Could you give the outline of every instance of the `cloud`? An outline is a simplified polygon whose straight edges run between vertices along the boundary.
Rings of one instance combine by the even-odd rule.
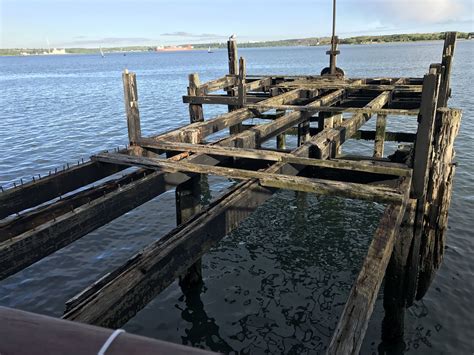
[[[176,32],[164,33],[160,35],[162,36],[171,37],[175,37],[196,38],[203,39],[220,38],[225,38],[226,36],[215,34],[206,33],[198,34],[181,31],[177,31]]]
[[[461,0],[389,0],[384,2],[387,9],[389,11],[396,17],[401,20],[414,21],[424,23],[435,23],[455,21],[464,14],[465,8],[465,1]]]

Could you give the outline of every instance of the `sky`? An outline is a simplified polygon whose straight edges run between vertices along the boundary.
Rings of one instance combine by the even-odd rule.
[[[56,48],[71,47],[100,47],[142,45],[162,45],[196,43],[223,42],[234,32],[240,42],[330,36],[332,16],[332,0],[160,0],[0,0],[0,48],[45,48],[49,45]],[[337,34],[341,37],[383,34],[425,32],[458,31],[474,32],[473,17],[473,0],[337,0]]]

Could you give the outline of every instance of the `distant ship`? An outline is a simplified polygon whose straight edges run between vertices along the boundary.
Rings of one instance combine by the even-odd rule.
[[[209,45],[208,52],[209,53],[213,53],[213,51],[212,51],[210,46]]]
[[[185,46],[160,46],[156,47],[155,51],[158,52],[169,52],[182,51],[186,51],[193,50],[194,47],[191,45],[187,45]]]

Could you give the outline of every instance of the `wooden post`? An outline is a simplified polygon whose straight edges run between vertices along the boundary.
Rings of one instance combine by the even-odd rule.
[[[239,66],[238,87],[238,94],[239,104],[240,108],[244,107],[246,103],[246,86],[245,88],[246,80],[246,65],[245,58],[241,57],[239,60]]]
[[[406,300],[407,272],[410,249],[414,233],[414,224],[416,205],[416,200],[413,200],[407,204],[407,208],[401,225],[399,235],[394,245],[394,249],[385,275],[384,296],[383,304],[385,310],[385,314],[382,325],[382,338],[384,342],[391,343],[399,342],[403,339],[404,331],[404,320],[406,305]]]
[[[197,122],[204,121],[203,109],[202,104],[189,104],[190,122],[192,123]],[[199,77],[197,73],[189,74],[189,79],[188,96],[198,96],[198,88],[200,84]]]
[[[410,256],[407,286],[407,305],[411,306],[416,296],[419,270],[420,256],[420,247],[422,238],[424,206],[426,202],[426,193],[428,181],[428,177],[433,137],[433,132],[437,105],[439,86],[439,74],[430,73],[424,76],[422,96],[420,106],[420,113],[418,119],[418,126],[415,144],[411,197],[417,199],[417,205],[415,219],[415,230],[412,245],[410,252]]]
[[[135,144],[141,137],[141,132],[139,111],[138,106],[138,98],[136,78],[136,73],[131,73],[126,68],[122,75],[124,90],[124,97],[127,120],[129,141],[131,145]]]
[[[455,156],[454,146],[454,142],[459,130],[461,119],[461,110],[442,108],[438,109],[433,136],[432,151],[430,158],[429,183],[427,187],[426,200],[426,204],[424,205],[422,238],[420,250],[420,266],[417,290],[416,299],[421,299],[429,288],[442,261],[446,242],[446,235],[448,219],[448,212],[450,204],[455,167],[453,160]]]
[[[276,148],[280,150],[282,150],[286,149],[286,134],[284,133],[277,135],[276,140]],[[277,116],[278,114],[285,115],[286,111],[287,110],[276,110]]]
[[[450,79],[452,63],[457,35],[457,32],[447,32],[445,36],[445,40],[444,44],[442,61],[441,66],[441,73],[442,73],[440,86],[440,90],[438,100],[438,107],[446,107],[448,100],[450,96]]]
[[[374,156],[375,158],[379,158],[383,157],[386,126],[386,115],[382,115],[381,114],[377,115],[376,125],[376,129],[374,145]]]
[[[237,75],[239,70],[238,65],[238,64],[237,41],[231,36],[227,43],[228,55],[228,59],[229,75]],[[236,106],[230,105],[228,107],[228,112],[232,111],[236,109]],[[226,93],[230,96],[234,96],[234,94],[233,90],[230,90]],[[232,128],[231,130],[231,135],[232,133]]]
[[[190,219],[201,210],[201,206],[200,197],[201,193],[200,184],[200,175],[194,175],[191,179],[184,183],[177,186],[175,194],[176,198],[176,205],[177,225],[184,223]],[[202,263],[200,257],[191,267],[189,267],[184,275],[180,276],[179,284],[184,294],[186,294],[192,289],[202,283]]]
[[[238,77],[238,101],[239,103],[238,108],[244,107],[246,103],[246,65],[245,60],[242,56],[239,60]],[[242,132],[242,122],[237,124],[230,127],[230,134],[236,134]],[[233,107],[234,110],[237,107]]]
[[[201,175],[196,174],[188,181],[177,186],[175,191],[176,211],[176,215],[177,225],[185,223],[201,210]],[[188,294],[191,290],[202,283],[202,262],[199,258],[179,279],[179,284],[184,294]],[[190,123],[204,121],[202,105],[196,105],[190,104]],[[197,95],[197,89],[199,85],[199,79],[198,74],[191,74],[189,77],[189,87],[188,89],[189,95]],[[185,143],[198,144],[202,142],[197,130],[189,130],[184,137]]]

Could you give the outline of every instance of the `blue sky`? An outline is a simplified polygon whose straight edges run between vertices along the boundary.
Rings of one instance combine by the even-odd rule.
[[[85,47],[139,45],[159,45],[223,41],[232,33],[237,33],[239,41],[249,41],[326,36],[330,34],[332,0],[241,0],[237,1],[223,0],[134,0],[0,0],[0,48],[25,47],[46,47],[47,39],[52,47]],[[473,0],[338,0],[337,33],[342,37],[361,35],[441,31],[452,30],[473,32]]]

